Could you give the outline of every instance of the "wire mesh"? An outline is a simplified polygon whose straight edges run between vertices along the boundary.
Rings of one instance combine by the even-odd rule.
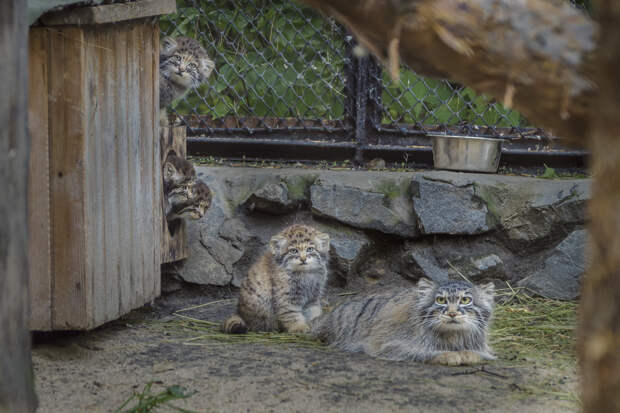
[[[252,134],[259,132],[296,131],[316,131],[331,134],[335,140],[356,138],[355,128],[362,124],[377,132],[396,133],[403,135],[440,131],[488,136],[517,136],[533,127],[520,113],[503,107],[493,99],[474,93],[471,89],[449,81],[422,77],[402,65],[399,82],[393,82],[379,66],[366,72],[368,84],[376,87],[360,91],[367,94],[366,100],[373,109],[361,112],[356,106],[358,89],[352,84],[356,82],[355,64],[351,49],[353,41],[343,28],[333,20],[322,17],[307,6],[288,0],[177,0],[178,12],[163,19],[160,24],[162,35],[194,37],[202,43],[217,65],[208,84],[191,92],[173,104],[173,110],[189,128],[189,134],[196,136],[213,136],[219,133]],[[576,6],[591,11],[588,1],[570,0]],[[368,117],[361,124],[357,118],[361,113]]]
[[[199,129],[208,134],[218,131],[294,130],[315,128],[327,131],[346,129],[344,102],[344,79],[342,75],[345,63],[344,30],[333,21],[325,19],[309,8],[290,1],[253,1],[190,0],[178,2],[178,13],[164,19],[160,24],[162,35],[194,37],[199,40],[217,64],[208,84],[188,94],[173,105],[173,110],[193,129]]]

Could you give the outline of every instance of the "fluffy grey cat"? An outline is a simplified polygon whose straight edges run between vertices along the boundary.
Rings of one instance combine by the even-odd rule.
[[[493,359],[488,344],[488,328],[492,313],[494,287],[492,283],[480,286],[461,281],[451,281],[439,285],[423,277],[414,288],[389,294],[380,294],[346,302],[313,322],[313,332],[317,337],[335,347],[352,352],[363,352],[372,356],[393,360],[410,360],[450,365],[471,364]]]
[[[164,127],[167,123],[165,108],[192,88],[195,88],[206,82],[213,70],[215,65],[199,42],[192,38],[182,37],[175,38],[165,37],[160,41],[160,57],[159,61],[160,79],[159,83],[160,87],[160,122]]]

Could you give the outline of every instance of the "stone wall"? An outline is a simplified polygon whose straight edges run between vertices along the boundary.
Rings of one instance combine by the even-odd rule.
[[[585,204],[590,195],[590,181],[586,179],[564,179],[550,180],[526,177],[431,171],[414,173],[296,169],[197,167],[198,176],[215,192],[212,206],[202,220],[188,223],[192,257],[167,269],[189,283],[239,286],[253,260],[263,251],[269,238],[286,226],[295,223],[309,223],[330,234],[332,239],[331,262],[333,284],[386,283],[417,279],[424,276],[437,280],[465,277],[473,281],[495,280],[499,285],[524,286],[537,293],[551,298],[572,299],[578,297],[580,278],[584,271],[585,224]]]

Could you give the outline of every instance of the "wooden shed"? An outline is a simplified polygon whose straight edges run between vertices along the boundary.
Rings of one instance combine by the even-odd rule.
[[[46,15],[41,18],[42,25],[30,28],[29,51],[29,125],[31,140],[29,191],[31,330],[63,330],[90,329],[116,318],[151,301],[160,294],[160,265],[162,258],[162,192],[161,153],[158,123],[158,72],[159,32],[157,15],[175,12],[175,0],[145,0],[126,3],[74,8]]]

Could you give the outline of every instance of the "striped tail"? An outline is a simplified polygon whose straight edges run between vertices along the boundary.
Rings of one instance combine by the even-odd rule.
[[[221,327],[221,331],[228,334],[242,334],[247,333],[248,329],[247,325],[239,315],[235,314],[230,316],[226,321],[222,323]]]

